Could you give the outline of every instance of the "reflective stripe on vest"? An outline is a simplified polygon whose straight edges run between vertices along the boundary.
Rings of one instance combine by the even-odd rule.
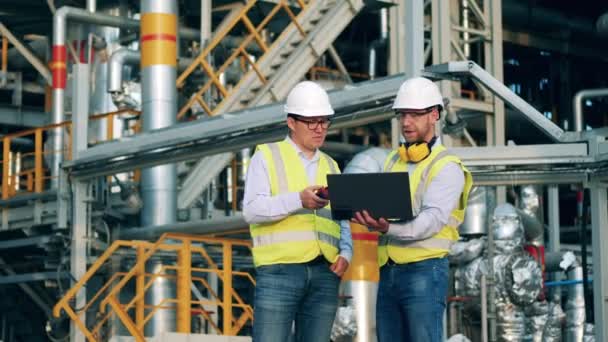
[[[319,240],[334,246],[338,246],[339,240],[335,237],[321,232],[305,231],[289,231],[285,232],[278,232],[271,234],[252,237],[253,245],[254,247],[258,247],[293,241],[312,241]]]

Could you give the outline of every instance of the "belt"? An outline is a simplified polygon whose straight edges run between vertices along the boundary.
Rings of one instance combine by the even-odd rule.
[[[385,265],[391,266],[396,265],[400,265],[394,261],[394,260],[389,257]]]
[[[303,263],[301,264],[308,265],[312,265],[325,264],[329,264],[329,263],[326,258],[322,255],[320,255],[315,258],[309,261]]]

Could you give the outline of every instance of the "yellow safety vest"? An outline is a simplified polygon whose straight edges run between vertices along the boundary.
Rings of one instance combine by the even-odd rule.
[[[459,158],[449,153],[443,145],[436,145],[429,156],[424,160],[416,164],[414,171],[409,173],[412,207],[413,213],[416,217],[421,209],[424,192],[438,172],[449,162],[456,162],[462,169],[465,176],[464,188],[459,200],[458,206],[452,212],[447,224],[435,235],[423,240],[412,241],[398,240],[387,235],[383,235],[379,237],[378,260],[380,266],[384,265],[389,257],[397,263],[402,264],[416,262],[428,259],[443,257],[449,253],[450,248],[459,238],[458,227],[463,221],[469,193],[473,183],[471,174],[462,163]],[[392,172],[403,172],[408,171],[408,163],[401,161],[397,151],[392,151],[385,161],[384,170]]]
[[[250,225],[250,231],[253,243],[252,252],[255,266],[278,264],[302,263],[312,260],[321,254],[331,263],[335,262],[339,253],[340,225],[331,219],[331,211],[329,205],[321,209],[317,210],[302,209],[280,220],[274,222]],[[272,196],[292,192],[300,192],[310,185],[305,169],[295,148],[287,141],[261,145],[256,148],[263,156],[267,165]],[[322,151],[317,169],[316,184],[327,186],[326,175],[332,173],[340,173],[337,163]]]

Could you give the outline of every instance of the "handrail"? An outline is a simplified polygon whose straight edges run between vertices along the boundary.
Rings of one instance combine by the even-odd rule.
[[[193,62],[177,79],[178,88],[183,87],[187,78],[201,67],[209,79],[199,88],[178,112],[178,119],[183,118],[186,114],[195,104],[199,104],[208,115],[216,115],[224,99],[232,95],[220,81],[220,75],[240,56],[252,68],[247,73],[254,73],[264,85],[269,81],[260,68],[260,62],[276,45],[284,37],[282,33],[269,45],[260,33],[283,8],[289,20],[305,38],[306,34],[299,20],[300,16],[310,7],[302,0],[297,0],[300,11],[296,17],[290,6],[297,5],[284,0],[278,0],[276,4],[256,27],[247,14],[258,1],[254,0],[249,0],[246,5],[241,8],[240,13],[233,18],[214,38],[210,43]],[[206,60],[212,54],[213,50],[219,46],[223,38],[227,36],[235,29],[240,29],[239,23],[243,24],[248,33],[241,43],[216,71]],[[214,87],[222,99],[214,106],[208,103],[203,99],[202,95]],[[263,54],[254,63],[246,49],[255,40]],[[237,89],[248,76],[243,76],[233,89]]]
[[[3,146],[2,151],[2,159],[0,162],[2,165],[2,199],[8,199],[21,193],[42,193],[45,189],[45,182],[53,177],[47,174],[47,170],[44,166],[44,157],[50,155],[64,152],[66,161],[71,159],[71,121],[65,121],[65,122],[53,124],[9,134],[2,136],[1,141]],[[64,149],[44,149],[43,138],[46,133],[58,127],[66,128],[67,136],[68,134],[67,145]],[[111,112],[92,115],[88,118],[93,121],[107,120],[107,140],[113,139],[113,118],[120,115],[133,115],[138,116],[141,112],[129,109],[124,109]],[[19,154],[20,170],[14,170],[15,160],[17,154],[11,150],[12,140],[19,138],[33,136],[34,150]],[[27,176],[24,187],[19,176]],[[34,166],[28,168],[28,163]],[[33,157],[33,164],[29,161]]]
[[[233,246],[251,249],[251,241],[204,236],[193,236],[177,233],[165,233],[154,243],[143,241],[115,241],[91,266],[82,278],[77,281],[58,302],[53,309],[53,315],[58,317],[63,311],[71,318],[89,341],[96,341],[113,312],[137,341],[143,341],[143,332],[145,325],[158,310],[177,309],[178,332],[190,332],[190,305],[215,305],[222,308],[224,315],[222,330],[213,322],[210,315],[203,310],[202,315],[219,334],[236,335],[248,321],[253,321],[253,309],[232,287],[232,277],[237,276],[245,277],[255,286],[255,280],[248,272],[232,271],[232,262]],[[81,309],[77,310],[71,307],[70,303],[80,291],[84,289],[88,281],[100,272],[105,265],[118,253],[120,248],[129,248],[135,250],[136,262],[128,272],[116,272],[111,276]],[[145,293],[159,277],[173,279],[177,282],[177,298],[163,298],[160,303],[152,305],[145,303]],[[147,261],[161,251],[173,253],[177,256],[177,265],[163,265],[158,272],[153,274],[142,272]],[[78,318],[78,312],[94,309],[97,302],[101,314],[96,321],[95,325],[90,328]],[[193,274],[214,273],[223,281],[223,299],[214,291],[205,279]],[[135,295],[125,303],[121,303],[118,299],[122,289],[134,278],[142,279],[143,283],[138,283]],[[222,247],[224,269],[220,269],[206,251],[205,245],[218,245]],[[209,292],[210,300],[191,300],[191,287],[193,283],[202,284]],[[192,267],[188,253],[200,255],[209,267]],[[136,315],[135,323],[128,313],[133,309],[141,311],[141,315]],[[233,308],[239,308],[243,312],[237,317],[233,317]]]

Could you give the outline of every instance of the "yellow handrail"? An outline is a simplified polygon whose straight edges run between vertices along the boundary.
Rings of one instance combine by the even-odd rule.
[[[219,334],[236,335],[248,321],[253,321],[253,310],[232,287],[232,276],[244,276],[255,286],[255,280],[248,272],[232,271],[232,262],[233,246],[251,248],[251,241],[204,236],[192,236],[184,234],[167,233],[154,243],[142,241],[115,241],[91,266],[82,278],[77,281],[58,302],[53,309],[53,313],[57,318],[63,311],[71,318],[89,341],[96,341],[113,312],[137,341],[142,341],[144,326],[159,309],[177,310],[177,332],[190,332],[191,305],[215,305],[223,310],[223,329],[214,324],[209,313],[202,310],[202,315]],[[136,262],[128,272],[115,272],[101,287],[81,309],[77,310],[71,307],[70,303],[92,277],[99,273],[101,269],[122,247],[135,250]],[[177,298],[163,298],[160,303],[147,306],[144,302],[146,292],[159,277],[177,281]],[[163,265],[157,273],[150,274],[143,271],[148,260],[162,250],[166,258],[167,251],[177,256],[177,265]],[[99,303],[99,309],[103,315],[99,316],[91,330],[78,318],[79,312],[89,310],[95,307],[94,303]],[[223,281],[222,299],[204,279],[193,274],[214,273]],[[205,248],[206,245],[219,245],[222,249],[224,269],[219,269],[218,265],[210,258]],[[191,300],[191,287],[192,281],[201,284],[209,291],[210,300]],[[124,304],[119,301],[121,291],[134,277],[138,284],[135,295]],[[191,253],[202,256],[208,267],[191,267]],[[233,316],[233,308],[241,309],[242,313],[237,318]],[[131,309],[136,309],[135,323],[129,314]],[[112,310],[105,310],[108,304]]]
[[[71,159],[71,120],[60,123],[47,125],[43,127],[35,128],[9,134],[2,137],[2,169],[2,199],[8,199],[22,193],[40,193],[44,191],[46,181],[52,178],[44,167],[44,160],[45,156],[58,154],[64,154],[64,158],[67,160]],[[54,128],[65,128],[67,133],[67,146],[63,149],[45,150],[43,144],[43,138],[45,134],[49,135]],[[90,116],[90,121],[98,121],[105,120],[107,125],[107,140],[113,140],[113,123],[114,117],[124,115],[131,115],[138,116],[141,112],[127,109],[106,113],[98,114]],[[14,170],[16,162],[17,154],[12,152],[11,145],[15,138],[32,137],[34,144],[34,150],[23,153],[19,155],[19,162],[21,166],[21,170]],[[25,182],[21,182],[21,175],[26,177]]]

